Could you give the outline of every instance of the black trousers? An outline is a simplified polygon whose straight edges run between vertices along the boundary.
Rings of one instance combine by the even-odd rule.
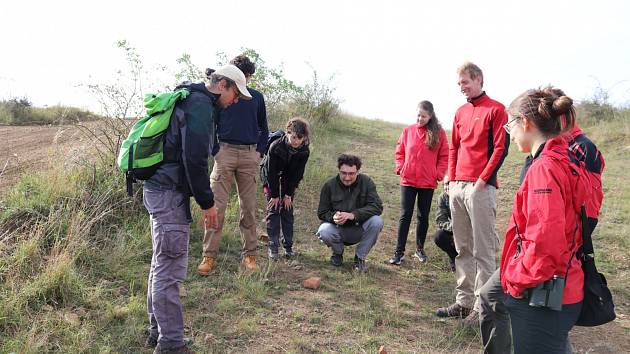
[[[435,244],[446,253],[454,263],[455,258],[458,254],[455,247],[453,233],[451,232],[439,229],[435,233],[433,237]]]
[[[514,351],[515,354],[535,353],[562,354],[566,353],[567,349],[568,333],[576,322],[581,310],[582,303],[572,304],[564,304],[561,311],[555,311],[548,308],[536,307],[529,306],[529,301],[527,298],[521,299],[516,299],[510,296],[506,296],[504,300],[505,306],[509,312],[512,332]]]
[[[417,188],[408,186],[401,186],[401,211],[398,230],[396,253],[401,254],[405,253],[405,248],[414,207],[417,200],[417,206],[416,245],[417,249],[423,249],[428,228],[428,221],[434,189]]]

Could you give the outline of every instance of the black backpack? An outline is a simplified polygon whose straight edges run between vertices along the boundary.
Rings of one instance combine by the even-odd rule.
[[[271,148],[272,143],[279,141],[285,136],[285,132],[282,130],[277,130],[269,133],[266,148],[262,159],[260,163],[260,178],[262,185],[268,185],[269,161],[269,152]]]

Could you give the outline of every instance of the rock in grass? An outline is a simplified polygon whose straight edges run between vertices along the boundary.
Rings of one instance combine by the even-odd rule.
[[[321,278],[317,277],[311,277],[303,281],[303,286],[306,288],[316,290],[320,287],[321,283]]]

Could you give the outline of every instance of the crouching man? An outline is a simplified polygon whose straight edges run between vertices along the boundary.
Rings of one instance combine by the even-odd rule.
[[[369,176],[360,173],[361,161],[358,156],[343,154],[338,157],[338,163],[339,175],[328,178],[321,190],[318,212],[319,219],[323,221],[316,234],[320,240],[332,249],[331,264],[335,266],[342,266],[344,246],[357,244],[354,260],[354,270],[361,272],[367,272],[366,258],[371,249],[375,244],[383,226],[383,221],[380,216],[383,210],[381,199],[377,193],[375,184]]]

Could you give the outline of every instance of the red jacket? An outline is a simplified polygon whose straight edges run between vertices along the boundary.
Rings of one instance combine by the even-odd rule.
[[[396,166],[396,174],[400,175],[400,184],[403,186],[409,186],[417,188],[424,188],[437,189],[437,181],[443,179],[448,163],[448,143],[445,131],[440,128],[439,135],[439,141],[436,147],[432,150],[426,145],[425,140],[427,130],[426,126],[420,127],[416,124],[412,124],[404,129],[397,143],[395,154]]]
[[[581,129],[576,124],[573,129],[569,134],[570,142],[570,150],[573,152],[577,159],[584,162],[588,174],[588,178],[592,189],[591,194],[586,203],[586,213],[589,218],[598,219],[602,204],[603,198],[603,193],[601,176],[605,166],[605,162],[603,156],[592,141],[586,137]]]
[[[587,181],[586,176],[576,177],[572,171],[577,171],[581,176],[583,171],[570,167],[575,166],[569,159],[568,144],[561,136],[547,141],[538,157],[534,159],[515,197],[510,220],[506,233],[500,266],[502,288],[513,296],[521,296],[526,289],[532,288],[556,275],[565,276],[568,272],[563,297],[563,304],[572,304],[582,301],[584,277],[579,259],[572,257],[582,243],[581,230],[580,207],[587,199],[588,188],[581,184]]]
[[[453,125],[451,144],[449,150],[449,159],[448,170],[449,180],[456,181],[467,181],[474,182],[479,178],[498,188],[497,173],[508,151],[509,140],[503,127],[507,122],[507,114],[504,106],[500,103],[491,99],[484,93],[479,97],[471,100],[459,108],[456,113]]]

